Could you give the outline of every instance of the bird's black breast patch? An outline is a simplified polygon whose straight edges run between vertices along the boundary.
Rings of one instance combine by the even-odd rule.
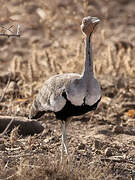
[[[65,90],[63,90],[62,95],[67,101],[67,95]]]
[[[67,98],[66,92],[63,92],[62,95],[66,100],[66,104],[65,105],[60,111],[56,112],[54,112],[56,116],[56,118],[61,120],[65,120],[69,117],[73,116],[77,116],[82,115],[88,112],[96,109],[99,102],[100,102],[101,98],[94,104],[91,106],[84,104],[80,106],[76,106],[71,103]]]

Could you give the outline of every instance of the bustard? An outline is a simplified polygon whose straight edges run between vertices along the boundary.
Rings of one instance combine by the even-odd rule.
[[[74,116],[78,116],[88,112],[96,109],[98,104],[101,99],[101,91],[100,86],[97,80],[95,79],[93,69],[92,48],[91,41],[91,37],[93,30],[94,32],[95,27],[99,22],[100,20],[96,17],[92,17],[88,16],[88,17],[83,18],[81,28],[82,31],[85,36],[86,49],[85,52],[85,61],[84,68],[82,72],[82,74],[71,73],[55,75],[47,80],[38,94],[34,100],[32,105],[29,118],[34,119],[40,118],[43,114],[48,112],[52,112],[56,115],[56,119],[58,119],[62,121],[62,150],[61,159],[63,156],[63,152],[65,149],[66,154],[68,154],[68,150],[66,144],[66,130],[67,124],[69,121],[70,117]]]

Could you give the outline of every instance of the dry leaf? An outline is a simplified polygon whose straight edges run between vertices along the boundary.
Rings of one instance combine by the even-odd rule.
[[[126,113],[127,116],[133,118],[135,118],[135,109],[132,109],[127,112]]]

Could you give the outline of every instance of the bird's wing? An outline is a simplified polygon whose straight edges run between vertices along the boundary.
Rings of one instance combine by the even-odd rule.
[[[53,112],[57,112],[61,110],[65,105],[66,103],[66,99],[62,96],[62,92],[66,91],[65,90],[65,86],[70,83],[73,79],[80,78],[80,74],[70,73],[68,74],[62,74],[56,75],[52,77],[47,80],[38,94],[34,100],[30,111],[30,118],[38,117],[39,114],[39,118],[43,113],[44,112],[50,111]]]
[[[85,103],[90,106],[91,106],[97,102],[101,97],[101,90],[100,86],[98,82],[94,77],[91,81],[91,83],[87,88],[87,93],[85,99]]]

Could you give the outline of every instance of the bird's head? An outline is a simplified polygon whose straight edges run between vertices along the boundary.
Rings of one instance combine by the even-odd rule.
[[[96,17],[87,16],[89,17],[84,17],[82,21],[81,28],[82,32],[87,36],[90,36],[94,30],[96,26],[100,21],[101,20]]]

